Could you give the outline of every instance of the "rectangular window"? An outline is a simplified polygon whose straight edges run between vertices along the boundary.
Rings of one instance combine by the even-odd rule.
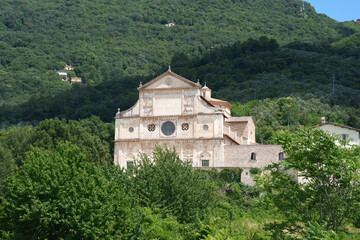
[[[130,171],[132,170],[134,166],[134,162],[132,161],[127,161],[127,170],[131,170]]]
[[[349,138],[349,134],[342,134],[342,140],[348,140]]]
[[[209,165],[209,160],[202,160],[202,166],[204,167],[208,167]]]

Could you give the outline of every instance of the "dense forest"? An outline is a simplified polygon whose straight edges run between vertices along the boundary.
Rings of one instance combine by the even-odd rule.
[[[33,96],[53,95],[70,87],[65,82],[61,82],[54,70],[62,70],[67,63],[75,66],[75,75],[82,78],[84,82],[95,85],[104,81],[117,80],[125,76],[150,76],[170,63],[171,58],[177,51],[192,56],[204,53],[208,49],[231,45],[238,41],[242,42],[251,37],[257,38],[263,35],[277,39],[281,45],[295,41],[310,42],[325,42],[334,43],[359,32],[359,26],[352,22],[340,23],[322,14],[318,14],[309,3],[298,0],[284,0],[194,1],[187,0],[175,1],[137,1],[109,0],[98,1],[82,0],[73,1],[67,0],[56,1],[38,0],[2,0],[0,6],[0,105],[4,103],[21,103]],[[175,22],[174,27],[165,27],[165,23]]]
[[[360,47],[345,49],[332,47],[326,43],[315,44],[294,42],[280,47],[276,40],[263,37],[255,40],[251,39],[243,42],[238,42],[228,47],[222,47],[203,54],[200,58],[196,57],[190,58],[182,53],[176,54],[172,59],[172,68],[181,75],[193,80],[198,79],[205,81],[210,88],[214,89],[217,96],[233,101],[248,101],[254,99],[281,97],[297,94],[311,93],[318,97],[328,97],[333,104],[358,107],[360,100],[360,76],[358,70],[360,66]]]

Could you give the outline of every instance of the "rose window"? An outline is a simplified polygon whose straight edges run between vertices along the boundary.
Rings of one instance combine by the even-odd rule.
[[[151,132],[155,131],[155,128],[156,130],[155,124],[149,124],[148,126],[148,130]]]
[[[173,122],[169,121],[168,121],[164,123],[161,128],[162,133],[166,136],[171,136],[175,131],[175,126]]]
[[[183,123],[182,126],[181,126],[183,131],[187,131],[189,128],[189,124],[187,123]]]

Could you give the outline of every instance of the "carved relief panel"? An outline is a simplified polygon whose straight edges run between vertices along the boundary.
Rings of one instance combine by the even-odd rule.
[[[183,105],[183,114],[193,114],[194,112],[194,94],[185,92],[184,94]]]
[[[142,95],[142,99],[143,115],[146,116],[152,116],[153,114],[153,101],[154,95],[149,93],[145,93]]]

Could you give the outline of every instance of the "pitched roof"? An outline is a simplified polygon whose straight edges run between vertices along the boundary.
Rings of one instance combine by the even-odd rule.
[[[227,101],[213,98],[209,98],[211,99],[207,99],[208,101],[214,105],[224,105],[228,107],[228,108],[232,108],[232,105],[228,102]]]
[[[169,75],[174,77],[192,86],[196,87],[201,88],[201,85],[198,83],[194,83],[194,82],[187,79],[179,75],[174,73],[169,69],[168,71],[167,71],[155,78],[143,85],[138,88],[138,90],[140,90],[144,89],[149,86],[166,76]]]
[[[324,122],[326,123],[322,123],[318,125],[313,126],[313,128],[320,127],[326,125],[331,125],[347,129],[352,130],[359,132],[360,132],[360,129],[355,128],[339,124],[331,122]]]

